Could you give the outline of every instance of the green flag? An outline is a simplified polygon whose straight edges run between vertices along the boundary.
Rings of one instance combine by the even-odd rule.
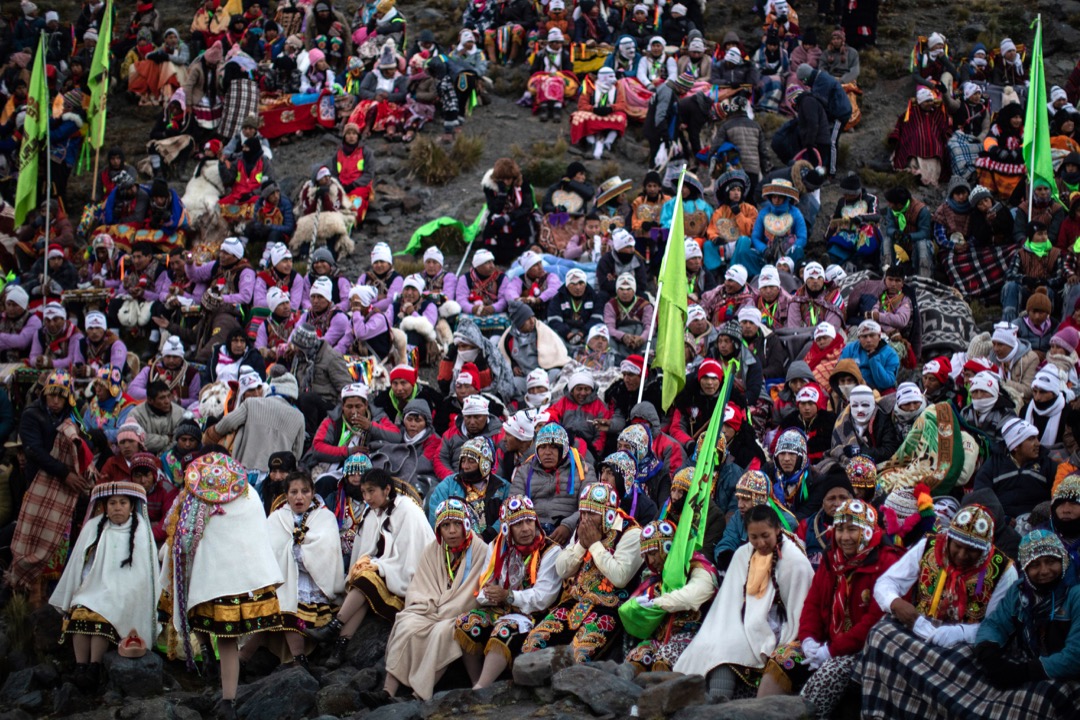
[[[1023,156],[1028,175],[1029,194],[1036,181],[1042,180],[1047,183],[1053,196],[1058,197],[1052,162],[1044,66],[1043,60],[1041,15],[1036,18],[1033,24],[1036,28],[1032,51],[1023,145]]]
[[[444,227],[452,227],[462,231],[463,241],[466,245],[470,245],[482,230],[487,217],[486,205],[477,215],[471,225],[465,226],[461,221],[449,216],[443,216],[435,219],[418,228],[413,234],[404,250],[395,254],[399,255],[419,253],[423,246],[423,240]]]
[[[38,206],[37,191],[40,156],[47,143],[50,110],[45,71],[45,59],[44,32],[39,38],[39,44],[34,58],[30,84],[28,90],[23,137],[19,153],[19,173],[16,193],[15,216],[15,226],[22,225],[29,213]]]
[[[108,92],[112,35],[112,23],[113,15],[112,0],[108,0],[106,7],[88,78],[88,84],[91,91],[91,101],[88,114],[89,126],[89,142],[95,150],[100,149],[104,143],[107,109],[107,96]]]
[[[682,193],[685,170],[680,175],[675,201],[675,209],[659,276],[660,289],[656,322],[655,355],[653,366],[663,369],[662,396],[662,410],[668,410],[686,383],[684,344],[686,321],[688,309],[687,304],[688,287],[685,266],[685,238]]]

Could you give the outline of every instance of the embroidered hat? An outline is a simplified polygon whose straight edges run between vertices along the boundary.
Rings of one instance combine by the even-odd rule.
[[[599,482],[586,485],[579,497],[579,511],[597,514],[602,517],[605,529],[610,529],[614,523],[619,505],[619,499],[615,489],[604,483]]]
[[[761,471],[752,470],[744,473],[737,482],[735,490],[735,496],[750,500],[756,504],[763,504],[768,501],[769,493],[769,478]]]
[[[162,357],[178,357],[183,358],[185,354],[185,350],[182,342],[177,335],[172,335],[163,342],[160,353]]]
[[[833,513],[833,526],[849,523],[861,529],[862,533],[859,550],[863,550],[871,540],[877,525],[877,513],[871,504],[859,499],[847,499]]]
[[[633,423],[624,428],[620,433],[617,439],[618,444],[627,446],[630,455],[638,465],[647,458],[651,448],[651,433],[648,427],[639,423]]]
[[[279,243],[270,248],[270,266],[275,267],[283,261],[293,259],[292,254],[287,245],[283,243]]]
[[[1000,383],[999,378],[996,374],[986,371],[980,371],[970,380],[969,392],[973,392],[976,390],[982,390],[988,393],[995,399],[999,398],[1000,390]]]
[[[640,553],[643,558],[651,552],[658,551],[664,556],[670,553],[675,535],[676,526],[668,520],[654,520],[642,528],[640,536]]]
[[[857,335],[860,337],[864,335],[875,334],[882,334],[882,327],[878,322],[871,319],[865,319],[858,325]]]
[[[347,458],[343,467],[343,475],[347,476],[357,474],[362,475],[372,469],[372,464],[368,455],[361,453],[354,453]]]
[[[391,248],[386,242],[377,242],[373,248],[370,255],[371,262],[373,263],[382,261],[391,264],[393,261]]]
[[[868,455],[860,454],[850,459],[845,467],[845,471],[849,481],[855,490],[875,488],[877,483],[877,471],[875,462]]]
[[[616,228],[611,235],[611,243],[616,252],[635,247],[635,241],[633,236],[630,232],[623,228]]]
[[[549,422],[538,430],[535,434],[535,446],[538,448],[544,445],[554,444],[560,446],[560,460],[566,457],[570,447],[568,435],[565,429],[557,423]]]
[[[774,458],[784,452],[794,453],[799,457],[801,464],[805,464],[805,460],[807,456],[807,440],[806,436],[802,430],[798,428],[793,427],[785,430],[777,437],[774,452]]]
[[[90,499],[90,505],[91,511],[97,501],[104,501],[113,496],[121,495],[146,502],[146,491],[144,487],[138,483],[127,481],[109,481],[98,484],[92,489]]]
[[[524,521],[532,520],[540,524],[533,502],[527,495],[510,495],[503,502],[500,508],[499,516],[502,535],[509,535],[510,527]]]
[[[731,280],[737,283],[740,287],[745,286],[748,280],[748,271],[744,266],[737,264],[733,264],[727,270],[724,276],[725,280]]]
[[[493,449],[491,441],[485,437],[476,437],[468,440],[464,443],[461,449],[459,459],[470,458],[477,462],[482,477],[486,479],[490,476],[493,463]]]
[[[771,265],[766,265],[761,270],[758,277],[758,288],[771,287],[781,287],[779,273],[776,267]]]
[[[102,381],[108,388],[111,396],[115,398],[120,396],[122,390],[120,368],[113,368],[109,365],[104,365],[97,368],[95,372],[95,381]]]
[[[297,347],[306,350],[313,350],[317,348],[321,340],[317,334],[314,327],[308,323],[300,323],[294,328],[290,338],[290,342]]]
[[[478,415],[487,416],[489,413],[489,401],[480,395],[470,395],[463,401],[461,414],[464,416],[474,416]]]
[[[628,493],[634,482],[637,470],[637,466],[633,457],[625,451],[618,451],[609,455],[599,463],[598,471],[608,468],[613,474],[620,476],[623,482],[624,491]]]
[[[531,442],[535,436],[535,431],[532,423],[529,419],[526,411],[522,410],[516,413],[512,416],[502,425],[506,433],[520,441],[527,442]]]
[[[684,494],[688,493],[693,479],[694,470],[694,466],[688,466],[680,469],[671,479],[671,490],[681,490]]]
[[[988,553],[993,545],[994,531],[994,521],[992,516],[986,508],[976,503],[962,508],[953,519],[946,533],[948,538],[964,545],[983,552]]]
[[[701,246],[692,238],[687,238],[684,242],[684,259],[688,260],[696,258],[703,258],[703,252]]]
[[[812,384],[808,384],[799,391],[795,398],[797,403],[808,402],[816,404],[821,400],[821,392],[818,387],[817,387]]]
[[[53,301],[47,303],[42,311],[43,317],[46,320],[57,318],[67,319],[67,311],[59,302]]]
[[[146,471],[152,473],[152,478],[148,486],[144,486],[148,492],[154,485],[158,477],[157,473],[161,470],[161,465],[157,456],[152,453],[146,452],[139,452],[134,454],[130,460],[130,470],[133,478],[137,471]]]
[[[952,369],[951,363],[948,358],[944,356],[940,356],[928,362],[923,366],[921,374],[924,376],[931,375],[942,384],[946,383],[951,373]]]
[[[329,277],[321,276],[312,282],[309,292],[309,296],[320,296],[329,302],[332,302],[333,296],[333,282]]]
[[[103,330],[107,329],[107,321],[105,315],[98,311],[92,311],[87,313],[84,319],[84,326],[86,330],[93,328],[103,329]]]
[[[1072,473],[1063,478],[1054,491],[1052,497],[1052,506],[1056,506],[1061,502],[1067,501],[1071,502],[1080,503],[1080,473]]]
[[[459,498],[451,497],[439,504],[436,510],[435,532],[441,541],[439,530],[442,524],[451,521],[457,521],[462,523],[467,536],[471,532],[472,526],[472,514],[465,503]]]
[[[408,382],[412,385],[416,385],[418,381],[418,373],[416,369],[407,364],[398,364],[390,371],[390,378],[391,382],[398,380],[404,380]]]
[[[886,497],[883,504],[883,509],[890,509],[900,520],[904,520],[917,512],[918,508],[913,488],[909,487],[895,487]]]
[[[1022,571],[1026,571],[1027,567],[1038,558],[1045,557],[1053,557],[1061,560],[1063,574],[1068,571],[1070,561],[1069,554],[1056,534],[1046,529],[1037,529],[1024,536],[1019,544],[1018,563]]]
[[[550,378],[547,371],[542,368],[536,368],[526,376],[526,389],[529,390],[536,387],[542,387],[546,390],[550,390]]]
[[[825,279],[825,272],[823,266],[817,262],[810,262],[803,268],[802,277],[804,282],[812,278]]]

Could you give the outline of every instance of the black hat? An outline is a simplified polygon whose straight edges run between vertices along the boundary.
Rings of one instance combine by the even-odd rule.
[[[268,469],[271,471],[278,470],[288,472],[292,472],[297,469],[297,465],[295,455],[290,451],[279,451],[271,454],[268,463]]]
[[[579,173],[587,173],[587,169],[584,164],[578,161],[573,161],[567,166],[566,176],[571,178]]]
[[[903,187],[893,187],[885,191],[885,198],[887,202],[899,205],[906,204],[912,197],[908,189]]]
[[[820,168],[812,168],[803,172],[802,177],[802,181],[807,190],[812,191],[819,189],[824,185],[827,179],[824,171]]]
[[[124,159],[125,156],[123,150],[117,146],[113,146],[108,152],[108,158],[118,157]]]
[[[422,44],[425,43],[435,43],[436,41],[434,34],[430,29],[425,29],[420,32],[418,39],[418,43]]]
[[[1027,224],[1027,235],[1029,238],[1040,232],[1048,232],[1048,225],[1039,221],[1032,221]]]
[[[646,173],[644,178],[643,185],[651,183],[655,183],[662,186],[663,182],[661,176],[658,171],[651,170]]]
[[[859,194],[862,190],[862,186],[860,178],[856,173],[852,172],[845,176],[840,183],[840,189],[846,194]]]
[[[166,181],[161,178],[155,178],[152,184],[150,194],[151,197],[170,197],[170,190]]]
[[[906,275],[901,264],[897,263],[889,266],[885,269],[885,277],[904,279]]]
[[[801,41],[803,45],[818,45],[816,30],[813,28],[808,28],[802,31],[802,37]]]

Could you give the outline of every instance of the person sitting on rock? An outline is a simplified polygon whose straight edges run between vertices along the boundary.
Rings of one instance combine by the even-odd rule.
[[[523,648],[526,653],[556,645],[570,644],[574,662],[585,663],[600,659],[622,628],[617,608],[631,595],[628,587],[634,580],[643,561],[639,550],[641,530],[634,520],[619,509],[620,500],[615,489],[603,483],[594,483],[584,487],[579,498],[580,520],[574,535],[556,561],[556,568],[565,585],[559,603],[530,631]],[[582,614],[583,621],[574,621],[578,613]]]
[[[49,604],[64,615],[62,637],[71,637],[76,663],[72,681],[79,690],[89,695],[97,692],[106,680],[102,660],[110,644],[121,645],[129,638],[142,640],[144,648],[152,644],[159,631],[155,609],[160,595],[159,578],[160,569],[150,522],[146,512],[146,493],[142,486],[131,482],[106,482],[95,486],[90,496],[91,516],[83,526]]]
[[[489,564],[481,577],[477,602],[481,606],[461,616],[455,625],[454,636],[463,651],[463,659],[475,689],[481,689],[493,684],[521,653],[529,631],[544,617],[561,592],[561,581],[556,564],[562,549],[543,532],[532,501],[527,496],[513,495],[504,500],[500,508],[501,533],[494,541]]]
[[[675,541],[676,526],[674,522],[662,519],[650,522],[641,530],[640,553],[647,567],[643,582],[629,602],[620,607],[620,615],[628,633],[636,637],[651,625],[656,628],[627,654],[626,661],[637,673],[650,672],[670,672],[682,653],[690,643],[700,627],[702,618],[701,608],[713,599],[718,587],[716,570],[704,554],[695,551],[691,557],[685,584],[676,590],[663,593],[662,580],[667,561]],[[638,629],[635,620],[650,620],[645,628]],[[685,522],[693,522],[688,516]]]
[[[361,699],[370,709],[392,703],[400,687],[406,684],[416,697],[426,701],[431,698],[436,684],[450,664],[463,655],[463,650],[455,639],[454,629],[460,617],[477,606],[480,579],[489,563],[490,548],[472,529],[472,522],[467,505],[461,499],[452,498],[441,503],[436,510],[435,542],[428,545],[415,560],[415,571],[406,593],[403,609],[396,616],[386,649],[386,677],[381,690],[362,693]]]

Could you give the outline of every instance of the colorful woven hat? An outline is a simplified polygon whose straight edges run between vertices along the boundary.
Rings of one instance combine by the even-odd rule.
[[[220,452],[212,452],[197,458],[190,463],[185,471],[184,480],[187,491],[204,502],[214,505],[225,504],[238,498],[246,492],[248,486],[247,479],[247,470],[238,462],[228,455]]]
[[[569,439],[566,431],[560,424],[551,422],[545,425],[536,432],[535,441],[535,446],[538,448],[543,445],[554,444],[560,446],[560,458],[565,458],[569,450]]]
[[[457,521],[462,523],[466,534],[471,533],[472,523],[472,514],[465,503],[461,499],[452,497],[440,503],[436,510],[436,515],[435,530],[437,535],[441,525],[449,521]]]
[[[756,504],[763,504],[768,500],[770,483],[768,477],[763,473],[759,471],[746,471],[739,479],[736,484],[735,493],[736,497],[743,497],[751,500]]]
[[[460,457],[463,458],[468,457],[474,460],[478,463],[480,472],[483,478],[487,478],[491,473],[493,462],[493,450],[491,442],[488,438],[482,436],[467,440],[462,447]]]
[[[632,486],[634,482],[637,470],[636,464],[633,458],[625,451],[618,451],[606,457],[600,464],[598,469],[608,468],[613,473],[621,477],[623,482],[624,489],[629,490]]]
[[[689,492],[690,486],[692,482],[694,471],[694,466],[688,466],[680,469],[674,476],[671,481],[671,490],[673,491],[677,489],[682,491],[684,495]]]
[[[1073,473],[1065,477],[1058,485],[1053,494],[1052,505],[1056,505],[1062,501],[1068,501],[1080,503],[1080,473]]]
[[[76,402],[71,375],[66,369],[58,369],[51,372],[48,376],[45,382],[43,392],[45,396],[54,395],[59,395],[67,398],[70,405],[74,407]]]
[[[98,366],[95,372],[95,381],[101,381],[108,387],[110,394],[113,398],[119,397],[122,391],[121,376],[120,368],[112,368],[110,365]]]
[[[654,520],[646,525],[641,531],[640,540],[640,553],[643,558],[652,551],[659,551],[665,556],[670,553],[676,530],[676,526],[668,520]]]
[[[807,438],[801,429],[792,427],[785,430],[777,437],[774,452],[774,458],[782,452],[787,452],[795,454],[800,458],[801,464],[804,464],[807,456]]]
[[[833,526],[848,523],[854,525],[862,530],[862,536],[859,550],[864,549],[870,541],[877,526],[877,513],[870,503],[858,499],[847,499],[833,513]]]
[[[579,497],[579,511],[599,514],[603,519],[605,529],[610,529],[614,523],[619,505],[619,498],[614,488],[604,483],[594,483],[586,486]]]
[[[877,483],[877,474],[876,465],[870,457],[864,454],[860,454],[849,460],[845,468],[847,476],[853,488],[857,490],[875,488]]]
[[[722,433],[718,433],[716,440],[717,455],[716,462],[717,466],[723,464],[726,458],[727,450],[727,443],[726,436]],[[691,460],[696,463],[697,459],[700,455],[702,446],[705,438],[704,432],[698,439],[695,448],[694,454]]]
[[[1055,557],[1061,560],[1063,573],[1067,572],[1070,561],[1069,555],[1057,534],[1045,529],[1038,529],[1029,533],[1022,538],[1019,547],[1018,559],[1021,570],[1025,570],[1035,560],[1041,557]]]
[[[953,519],[946,533],[948,538],[972,548],[987,553],[993,545],[994,531],[994,521],[992,516],[986,508],[978,504],[974,504],[961,509]]]
[[[512,525],[528,520],[538,521],[538,517],[531,499],[524,495],[511,495],[504,500],[500,508],[500,521],[502,534],[508,535]]]
[[[146,490],[138,483],[126,481],[110,481],[95,486],[91,492],[90,501],[91,509],[98,500],[106,500],[110,497],[117,495],[122,495],[146,502]]]
[[[362,475],[372,469],[372,464],[368,456],[362,453],[354,453],[347,458],[344,464],[343,470],[344,476],[357,474]]]
[[[157,456],[152,453],[146,452],[138,452],[133,455],[130,460],[130,468],[133,475],[136,470],[147,470],[155,472],[161,468],[160,462]]]
[[[635,423],[628,426],[621,431],[618,437],[618,442],[627,445],[629,455],[633,458],[636,464],[640,464],[646,460],[651,449],[651,433],[645,425]]]

